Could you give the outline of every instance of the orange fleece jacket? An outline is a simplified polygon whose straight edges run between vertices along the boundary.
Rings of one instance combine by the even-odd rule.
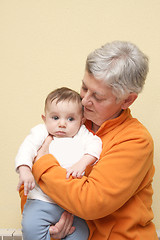
[[[151,186],[154,173],[153,158],[153,140],[146,128],[136,119],[131,116],[129,108],[121,113],[118,118],[106,121],[99,129],[96,134],[102,139],[103,147],[100,159],[92,168],[88,167],[86,175],[80,179],[66,179],[66,170],[62,168],[54,157],[49,154],[39,159],[33,166],[33,173],[36,180],[44,192],[48,195],[59,205],[68,211],[86,220],[90,230],[90,234],[89,239],[94,240],[151,240],[158,240],[156,233],[154,224],[152,223],[153,213],[151,208],[153,191]],[[25,200],[21,191],[22,200],[22,209]],[[90,128],[91,123],[87,122],[87,127]]]

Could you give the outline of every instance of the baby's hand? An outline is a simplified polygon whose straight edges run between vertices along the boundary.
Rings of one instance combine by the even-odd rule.
[[[97,159],[97,158],[88,154],[85,154],[79,161],[69,168],[67,170],[66,178],[68,179],[71,174],[73,177],[74,178],[80,178],[82,177],[85,170],[87,166],[95,163]]]
[[[25,165],[21,166],[19,168],[19,182],[17,188],[18,192],[22,184],[24,184],[24,195],[27,195],[31,189],[32,190],[35,186],[35,181],[30,168],[28,166]]]
[[[82,177],[86,167],[86,165],[81,162],[83,161],[79,161],[76,163],[71,167],[67,169],[67,171],[66,178],[68,179],[70,175],[72,175],[74,179],[75,178],[80,178]]]

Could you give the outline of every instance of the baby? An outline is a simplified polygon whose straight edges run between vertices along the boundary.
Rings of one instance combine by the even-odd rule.
[[[83,109],[80,95],[73,90],[64,87],[55,90],[48,95],[45,102],[45,114],[41,116],[45,124],[40,124],[31,129],[30,135],[27,136],[21,146],[16,157],[16,170],[19,174],[19,182],[17,187],[19,191],[19,187],[24,183],[24,194],[27,195],[27,202],[24,207],[22,223],[23,240],[50,240],[49,227],[57,222],[64,210],[60,207],[42,191],[35,181],[31,171],[33,162],[38,150],[42,145],[47,136],[51,135],[53,138],[49,148],[49,152],[54,155],[54,156],[62,167],[66,168],[66,182],[70,175],[75,178],[81,178],[83,175],[87,166],[95,163],[99,159],[102,148],[102,143],[100,138],[88,131],[86,127],[83,124],[85,120],[83,116]],[[89,230],[85,221],[82,219],[75,216],[74,219],[74,225],[76,228],[75,232],[65,238],[67,239],[88,240]]]

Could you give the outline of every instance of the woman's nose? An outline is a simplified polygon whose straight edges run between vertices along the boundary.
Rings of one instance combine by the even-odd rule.
[[[83,97],[82,100],[82,104],[83,106],[87,106],[92,104],[90,96],[87,92]]]

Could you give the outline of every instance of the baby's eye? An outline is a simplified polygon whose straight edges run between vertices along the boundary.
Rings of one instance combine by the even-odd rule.
[[[68,120],[69,121],[73,121],[75,119],[73,117],[69,117]]]
[[[59,119],[58,116],[53,116],[52,119],[57,120]]]

